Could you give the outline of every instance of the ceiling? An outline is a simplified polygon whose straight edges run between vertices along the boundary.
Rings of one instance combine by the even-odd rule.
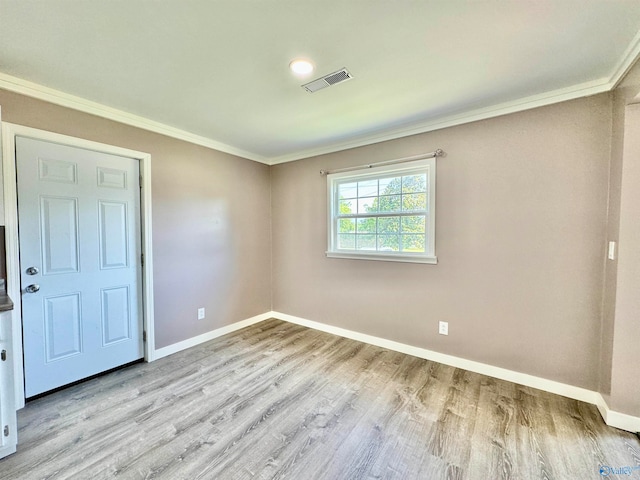
[[[636,0],[394,0],[19,0],[0,0],[0,88],[10,89],[212,147],[258,161],[273,164],[403,136],[610,90],[640,55],[640,1]],[[300,85],[345,67],[355,78],[314,93],[307,93]],[[287,67],[297,56],[311,59],[317,69],[306,79],[295,77]]]

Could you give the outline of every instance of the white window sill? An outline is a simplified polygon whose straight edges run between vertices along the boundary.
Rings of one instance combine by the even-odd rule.
[[[437,264],[437,257],[433,256],[415,255],[383,254],[378,254],[354,252],[335,252],[327,251],[325,255],[329,258],[337,258],[363,260],[386,261],[393,262],[416,263],[431,264]]]

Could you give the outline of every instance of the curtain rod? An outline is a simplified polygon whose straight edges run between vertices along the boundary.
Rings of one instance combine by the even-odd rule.
[[[325,175],[356,170],[369,168],[373,168],[377,166],[392,165],[392,164],[408,162],[428,158],[432,158],[437,157],[444,156],[445,152],[441,149],[437,149],[434,151],[429,153],[416,155],[393,160],[374,163],[332,170],[320,170],[320,175]]]

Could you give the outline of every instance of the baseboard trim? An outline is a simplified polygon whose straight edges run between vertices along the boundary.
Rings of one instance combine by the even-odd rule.
[[[195,346],[252,325],[274,317],[271,312],[267,312],[250,318],[227,325],[189,339],[155,350],[153,359],[156,360]]]
[[[332,334],[374,345],[462,369],[545,391],[588,403],[596,406],[607,425],[631,432],[640,432],[640,418],[611,410],[600,393],[586,389],[543,378],[441,353],[334,326],[278,312],[273,310],[267,316]]]
[[[602,417],[607,425],[620,429],[635,433],[640,432],[640,417],[630,415],[615,411],[610,409],[602,395],[598,393],[598,397],[596,405]]]
[[[154,355],[154,360],[170,355],[263,321],[273,318],[380,347],[462,369],[556,394],[595,405],[607,425],[634,433],[640,431],[640,418],[611,410],[600,393],[586,389],[543,378],[441,353],[362,333],[275,311],[270,311],[211,331],[201,335],[155,350]]]

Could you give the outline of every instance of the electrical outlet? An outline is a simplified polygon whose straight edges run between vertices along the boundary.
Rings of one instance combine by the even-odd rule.
[[[440,321],[439,324],[439,334],[444,335],[448,335],[448,322]]]
[[[205,318],[205,309],[203,306],[202,308],[198,308],[198,319],[201,320]]]

